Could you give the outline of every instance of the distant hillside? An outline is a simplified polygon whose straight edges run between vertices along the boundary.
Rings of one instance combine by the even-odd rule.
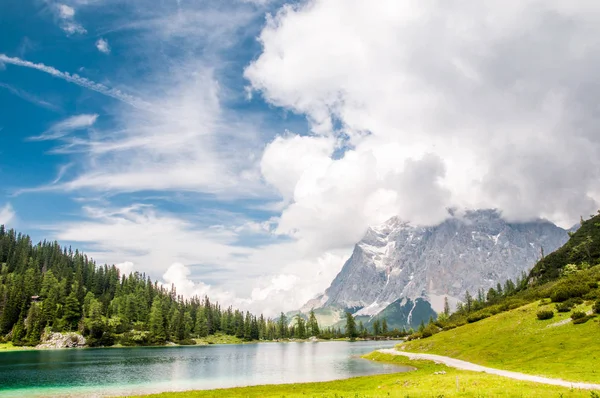
[[[555,305],[547,301],[541,305],[537,302],[492,316],[486,319],[436,334],[429,338],[410,341],[400,345],[403,351],[436,354],[459,359],[494,368],[522,372],[540,376],[554,377],[570,381],[600,382],[600,374],[597,370],[597,366],[600,361],[600,344],[598,323],[591,321],[581,324],[572,324],[571,312],[555,313]],[[538,320],[536,314],[543,310],[554,311],[554,317],[547,320]],[[577,311],[591,311],[592,305],[583,303],[573,309]]]
[[[589,266],[597,264],[600,259],[600,213],[590,219],[583,222],[575,232],[571,232],[569,241],[559,249],[541,259],[535,266],[530,273],[529,279],[533,283],[539,284],[559,278],[561,271],[566,265],[571,264]]]
[[[570,240],[554,253],[546,256],[537,263],[528,276],[515,282],[509,281],[475,297],[467,296],[457,310],[451,314],[442,314],[436,321],[420,327],[403,347],[406,351],[429,352],[458,358],[489,366],[579,381],[600,381],[600,374],[595,371],[600,360],[600,342],[598,330],[598,317],[600,310],[600,214],[582,222],[581,227],[571,235]]]

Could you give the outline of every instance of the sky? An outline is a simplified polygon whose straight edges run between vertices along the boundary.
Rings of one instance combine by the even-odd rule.
[[[566,227],[597,211],[600,189],[599,85],[596,72],[600,69],[600,3],[594,0],[449,1],[435,0],[310,0],[288,2],[276,0],[3,0],[0,4],[0,223],[31,235],[34,240],[54,239],[89,253],[99,263],[117,264],[123,272],[142,271],[166,284],[174,283],[181,295],[207,295],[222,302],[269,315],[298,308],[328,287],[368,227],[396,216],[419,225],[435,225],[448,217],[448,208],[497,208],[507,220],[516,222],[544,218]]]

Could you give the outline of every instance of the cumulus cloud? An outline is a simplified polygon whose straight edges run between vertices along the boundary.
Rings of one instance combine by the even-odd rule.
[[[264,153],[262,170],[266,179],[277,187],[284,198],[293,193],[293,199],[282,214],[279,231],[308,239],[315,235],[323,245],[332,247],[352,243],[366,226],[393,214],[423,224],[437,223],[445,217],[444,207],[500,208],[508,219],[523,220],[542,216],[566,226],[597,208],[600,197],[596,184],[600,176],[600,135],[596,133],[599,93],[594,72],[600,65],[597,17],[600,13],[600,4],[587,0],[568,5],[560,1],[524,1],[508,6],[502,1],[471,2],[458,4],[439,1],[368,1],[318,0],[285,6],[268,20],[259,38],[263,48],[261,55],[244,71],[254,91],[260,92],[268,102],[307,116],[315,137],[281,137],[272,142]],[[335,138],[338,143],[334,151],[322,152],[322,140]],[[304,170],[278,182],[276,172],[297,169]],[[305,167],[306,153],[318,154],[318,160]],[[293,139],[312,146],[292,149]]]
[[[111,50],[111,49],[107,40],[103,38],[100,38],[100,39],[96,41],[96,47],[98,50],[99,51],[105,54],[110,54]]]
[[[0,208],[0,225],[6,225],[10,223],[14,218],[15,217],[15,213],[11,205],[7,204]]]
[[[123,261],[125,262],[115,264],[115,267],[119,270],[121,275],[128,275],[134,272],[134,263],[130,261]]]
[[[68,35],[79,34],[84,34],[88,31],[79,23],[75,19],[75,9],[67,4],[57,3],[52,5],[54,12],[56,16],[59,21],[59,25],[62,30]]]
[[[595,132],[598,96],[595,72],[600,65],[599,3],[530,0],[512,4],[498,1],[451,3],[440,1],[313,0],[286,6],[268,18],[259,38],[263,50],[245,70],[250,92],[261,95],[269,104],[308,117],[311,132],[283,132],[278,136],[262,134],[257,123],[228,110],[227,103],[234,95],[218,69],[222,57],[239,38],[234,32],[252,20],[252,14],[215,9],[207,10],[181,2],[176,10],[139,10],[139,20],[117,21],[112,29],[136,32],[136,58],[148,60],[148,80],[139,82],[133,89],[149,102],[115,109],[115,129],[99,131],[55,149],[74,157],[73,178],[56,185],[55,189],[108,192],[184,191],[221,198],[261,198],[256,207],[278,213],[266,221],[233,216],[220,222],[198,222],[194,215],[176,215],[138,204],[123,208],[87,206],[85,220],[51,226],[55,239],[82,244],[96,259],[161,276],[164,284],[175,283],[182,294],[208,294],[224,303],[270,313],[297,308],[327,287],[366,228],[396,215],[419,224],[435,224],[447,216],[446,207],[499,208],[510,219],[521,220],[542,216],[569,226],[582,214],[595,210],[600,194],[595,182],[600,178],[599,135]],[[46,66],[0,55],[0,62],[34,68],[134,105],[143,103],[110,88]],[[154,51],[157,40],[186,54],[175,62]],[[279,195],[272,198],[262,185],[263,181]],[[187,54],[204,54],[203,61]]]
[[[85,250],[91,257],[103,263],[114,264],[125,274],[135,271],[145,272],[157,280],[161,275],[164,286],[176,285],[178,293],[187,297],[207,295],[225,305],[235,305],[241,308],[272,315],[299,307],[319,292],[325,289],[340,269],[347,254],[345,249],[326,253],[315,251],[297,242],[271,242],[260,246],[250,247],[238,244],[247,233],[254,237],[258,234],[269,235],[268,231],[248,230],[249,220],[233,216],[225,226],[218,224],[199,225],[176,215],[158,211],[155,207],[144,205],[135,205],[123,208],[86,207],[86,220],[59,223],[41,227],[62,242],[70,242]]]

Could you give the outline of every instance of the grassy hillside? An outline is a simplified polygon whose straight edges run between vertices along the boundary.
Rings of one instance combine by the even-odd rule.
[[[569,320],[572,312],[556,313],[553,318],[546,320],[538,320],[537,313],[542,310],[554,310],[555,304],[546,302],[533,303],[472,323],[450,330],[439,333],[429,338],[402,343],[399,348],[411,352],[430,353],[448,356],[491,367],[574,381],[600,382],[600,329],[597,318],[584,323],[575,325]],[[591,311],[591,302],[574,307],[575,311]]]
[[[529,281],[537,284],[542,283],[559,278],[561,274],[561,270],[568,264],[583,265],[584,268],[598,263],[600,256],[600,213],[588,220],[584,221],[576,232],[571,234],[571,238],[564,246],[540,260],[531,271]]]
[[[167,393],[152,395],[156,397],[173,398],[195,397],[202,398],[230,397],[243,398],[251,397],[294,398],[339,398],[346,397],[350,398],[417,397],[476,397],[480,398],[493,397],[550,397],[563,398],[590,397],[590,392],[512,380],[497,376],[481,373],[462,371],[425,361],[412,361],[403,357],[374,353],[367,356],[368,359],[401,365],[415,366],[416,371],[376,376],[359,377],[345,380],[317,383],[273,385],[206,391],[193,391],[177,393]]]

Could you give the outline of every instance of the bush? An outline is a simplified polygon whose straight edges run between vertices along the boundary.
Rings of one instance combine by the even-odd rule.
[[[412,334],[408,336],[407,336],[406,340],[409,341],[417,339],[420,339],[422,336],[421,332],[416,332]]]
[[[482,312],[480,313],[475,313],[471,315],[467,318],[467,322],[470,323],[478,322],[479,321],[483,319],[487,318],[491,316],[492,315],[486,312]]]
[[[600,314],[600,300],[599,300],[594,304],[593,309],[594,313],[599,314]]]
[[[538,312],[537,313],[537,318],[540,320],[545,320],[550,319],[554,317],[554,311],[548,310],[543,310]]]
[[[586,313],[581,311],[574,311],[571,315],[571,319],[575,320],[584,318],[585,316],[586,318]]]
[[[588,285],[591,289],[597,289],[599,285],[598,282],[592,281],[594,282],[589,282]]]
[[[180,340],[176,342],[180,345],[196,345],[196,341],[192,339],[183,339],[185,340]]]
[[[568,312],[570,311],[577,305],[583,304],[583,299],[579,297],[575,298],[571,298],[562,303],[556,304],[556,308],[558,312]]]
[[[444,332],[445,331],[447,331],[455,328],[458,326],[455,324],[449,324],[443,327]]]
[[[593,317],[589,316],[583,316],[585,317],[578,318],[573,320],[573,324],[581,324],[585,323],[590,319]]]
[[[552,302],[563,302],[571,298],[582,297],[590,291],[590,287],[586,284],[580,282],[575,284],[573,281],[569,280],[569,284],[564,283],[558,284],[552,292],[551,297]]]

